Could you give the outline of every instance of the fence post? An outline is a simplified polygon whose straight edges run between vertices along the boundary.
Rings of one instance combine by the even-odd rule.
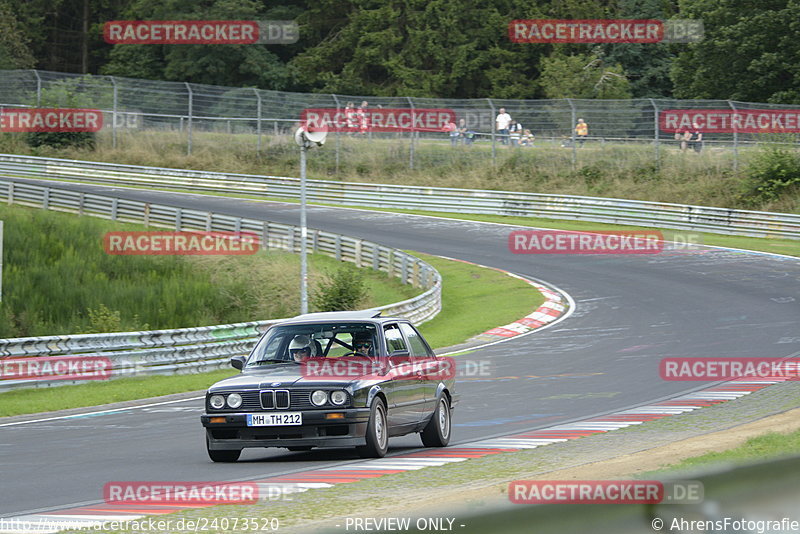
[[[732,120],[732,124],[734,124],[734,154],[733,167],[734,171],[738,171],[738,128],[739,127],[735,126],[736,122]],[[728,104],[731,108],[735,114],[737,110],[735,106],[732,101],[728,100]]]
[[[577,165],[576,138],[575,125],[577,120],[576,115],[576,110],[573,104],[571,99],[567,98],[566,100],[570,107],[571,111],[571,119],[570,123],[572,151],[572,162],[573,170]]]
[[[262,103],[261,98],[257,88],[252,88],[255,94],[257,99],[257,155],[259,155],[261,151],[261,125]]]
[[[491,114],[490,118],[492,126],[491,140],[492,142],[492,162],[493,166],[496,166],[496,120],[495,122],[496,113],[495,108],[490,98],[487,98],[487,103],[488,101],[491,110]]]
[[[415,130],[413,126],[414,122],[412,119],[412,126],[410,134],[411,138],[409,157],[409,167],[412,171],[414,168],[415,144]],[[409,103],[410,107],[412,111],[412,118],[414,117],[415,107],[410,97],[406,97]]]
[[[335,162],[335,173],[338,177],[339,172],[340,160],[340,133],[337,126],[336,131],[336,139]],[[340,111],[340,102],[335,94],[331,94],[331,95],[335,102],[337,111],[336,115],[338,118]]]
[[[649,98],[654,111],[654,128],[655,150],[656,170],[660,170],[660,134],[659,125],[658,108],[653,98]]]
[[[36,78],[36,90],[37,98],[36,103],[37,101],[37,107],[41,107],[41,94],[42,86],[41,79],[39,75],[38,70],[33,70],[33,72]]]
[[[193,93],[191,88],[188,82],[184,82],[188,92],[188,106],[187,129],[188,134],[187,141],[187,155],[191,155],[192,151],[192,124],[193,102]]]
[[[116,82],[113,76],[108,77],[111,81],[113,89],[113,101],[112,116],[113,120],[112,125],[112,148],[117,149],[117,120],[118,98],[118,90]]]

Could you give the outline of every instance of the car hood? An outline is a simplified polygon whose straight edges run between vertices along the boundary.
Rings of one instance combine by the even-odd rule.
[[[332,377],[320,378],[310,378],[302,375],[300,365],[293,364],[275,364],[257,368],[247,369],[240,374],[220,381],[211,386],[208,391],[212,390],[284,388],[291,386],[301,387],[328,386],[333,385],[342,387],[356,383],[362,385],[366,382],[378,382],[374,376],[368,377],[354,377],[336,378]]]

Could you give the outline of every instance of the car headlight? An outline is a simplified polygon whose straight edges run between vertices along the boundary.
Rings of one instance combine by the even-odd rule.
[[[239,408],[242,404],[242,396],[237,393],[233,393],[229,395],[228,394],[226,402],[229,407],[234,409]]]
[[[316,406],[323,406],[327,401],[328,397],[328,393],[322,390],[317,390],[312,393],[311,398],[311,402]]]
[[[347,400],[347,395],[345,391],[338,390],[332,392],[330,396],[331,402],[335,405],[340,406],[344,404]]]
[[[210,406],[215,409],[221,409],[224,407],[225,401],[224,397],[221,395],[212,395],[209,400]]]

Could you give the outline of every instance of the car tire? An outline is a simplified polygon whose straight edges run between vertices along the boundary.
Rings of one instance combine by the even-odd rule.
[[[447,396],[442,394],[437,402],[437,406],[430,420],[421,433],[422,444],[427,447],[445,447],[449,444],[451,433],[451,412],[449,402]]]
[[[384,457],[388,449],[388,431],[386,409],[384,402],[380,398],[376,398],[372,403],[369,421],[367,426],[366,439],[366,446],[356,447],[360,456],[366,458],[380,458]]]
[[[238,460],[241,454],[241,450],[211,450],[209,446],[208,437],[206,441],[207,446],[207,450],[209,458],[214,462],[230,463],[235,462]]]

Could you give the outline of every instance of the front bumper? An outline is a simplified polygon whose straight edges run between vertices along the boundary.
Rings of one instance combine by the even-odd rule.
[[[347,447],[364,445],[367,426],[370,414],[370,408],[349,408],[337,410],[317,410],[301,411],[303,424],[295,426],[270,426],[248,427],[246,423],[246,413],[234,413],[202,414],[201,421],[206,430],[209,450],[238,450],[257,447]],[[344,413],[344,418],[331,420],[324,417],[329,413]],[[225,417],[225,422],[211,423],[211,417]]]

